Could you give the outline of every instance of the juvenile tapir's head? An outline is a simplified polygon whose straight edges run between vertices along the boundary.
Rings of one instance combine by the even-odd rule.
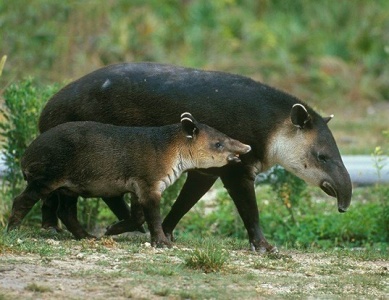
[[[184,149],[182,152],[187,154],[187,158],[193,162],[195,168],[200,168],[221,167],[229,163],[236,162],[240,162],[239,156],[247,153],[251,150],[250,146],[242,143],[229,137],[223,133],[211,127],[196,121],[190,113],[183,113],[181,116],[181,121],[182,127],[185,137]]]
[[[323,118],[310,109],[309,110],[303,105],[298,103],[291,106],[290,116],[284,120],[284,122],[278,126],[271,138],[268,150],[269,155],[274,163],[277,163],[286,169],[310,184],[320,187],[324,192],[333,197],[337,198],[339,212],[345,212],[350,204],[352,193],[352,186],[350,177],[343,163],[336,143],[327,125],[332,116],[328,118]]]

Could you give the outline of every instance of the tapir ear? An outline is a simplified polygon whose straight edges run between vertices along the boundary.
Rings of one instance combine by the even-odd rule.
[[[323,119],[325,122],[326,123],[327,123],[335,116],[332,114],[328,117],[324,117]]]
[[[181,115],[181,122],[183,130],[187,138],[194,138],[194,137],[198,132],[199,130],[195,123],[196,123],[196,121],[190,113],[186,112]]]
[[[302,104],[297,103],[293,105],[291,112],[291,120],[293,124],[297,127],[302,129],[311,119],[311,118],[307,110]]]

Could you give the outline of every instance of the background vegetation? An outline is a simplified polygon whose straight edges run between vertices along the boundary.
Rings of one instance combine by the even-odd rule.
[[[172,1],[60,1],[38,0],[31,2],[16,0],[0,2],[0,55],[8,56],[0,81],[0,92],[2,99],[2,119],[3,149],[7,165],[0,207],[0,224],[4,227],[12,198],[21,188],[21,175],[18,168],[20,155],[36,134],[36,123],[41,108],[51,95],[67,82],[106,64],[125,61],[156,61],[200,68],[221,70],[243,74],[290,92],[308,102],[324,114],[335,113],[335,118],[330,124],[342,153],[372,153],[376,146],[381,146],[382,153],[388,153],[388,139],[381,133],[388,128],[387,120],[389,96],[389,2],[384,0],[370,1],[318,1],[222,0],[218,1],[198,0]],[[266,233],[270,239],[278,244],[294,247],[348,245],[382,245],[388,242],[388,188],[383,185],[356,190],[350,212],[344,215],[337,214],[331,199],[325,198],[319,191],[307,189],[303,183],[287,174],[278,173],[278,181],[258,186],[258,204],[262,212],[261,218]],[[177,234],[218,235],[246,238],[246,234],[232,202],[224,192],[219,192],[213,203],[201,202],[180,224]],[[89,201],[82,206],[84,222],[92,227],[96,222],[93,211],[100,211],[97,224],[105,225],[113,220],[112,215],[98,202]],[[40,215],[38,209],[31,213],[27,221],[37,226]],[[179,186],[170,190],[165,202],[170,204]]]

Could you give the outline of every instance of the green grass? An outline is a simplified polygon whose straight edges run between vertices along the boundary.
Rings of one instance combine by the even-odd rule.
[[[201,248],[197,248],[186,258],[185,262],[186,266],[193,269],[197,269],[201,270],[206,273],[217,272],[221,270],[228,258],[228,254],[225,249],[221,249],[215,245],[205,245]]]
[[[51,288],[46,287],[46,286],[35,283],[29,283],[25,288],[25,290],[34,292],[43,293],[48,292],[52,292]]]

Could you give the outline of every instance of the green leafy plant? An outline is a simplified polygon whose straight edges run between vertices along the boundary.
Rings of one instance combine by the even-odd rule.
[[[388,158],[389,152],[386,147],[377,146],[374,150],[372,154],[374,167],[375,167],[379,181],[377,183],[374,188],[374,194],[377,195],[382,206],[382,211],[377,217],[380,221],[381,225],[384,229],[383,237],[384,236],[388,242],[389,240],[389,185],[385,185],[380,182],[382,178],[382,171],[388,163]],[[389,144],[389,131],[383,131],[383,134],[386,139],[386,144]]]
[[[43,105],[47,100],[58,89],[58,85],[46,87],[41,87],[31,78],[12,84],[6,88],[3,94],[4,102],[4,106],[0,108],[0,113],[2,120],[0,123],[0,134],[2,137],[2,145],[4,161],[6,169],[4,175],[4,179],[10,192],[13,197],[20,192],[21,186],[23,179],[20,169],[20,160],[25,150],[32,140],[37,136],[38,132],[37,125],[39,114]]]
[[[289,215],[288,221],[285,221],[285,226],[289,227],[292,225],[298,225],[295,215],[296,214],[296,210],[301,209],[310,201],[310,197],[306,190],[307,185],[304,181],[282,168],[283,167],[275,166],[271,172],[265,175],[265,180],[262,181],[262,183],[269,184],[276,193],[276,197],[279,202],[285,207]],[[302,201],[305,201],[304,205],[300,205]]]

